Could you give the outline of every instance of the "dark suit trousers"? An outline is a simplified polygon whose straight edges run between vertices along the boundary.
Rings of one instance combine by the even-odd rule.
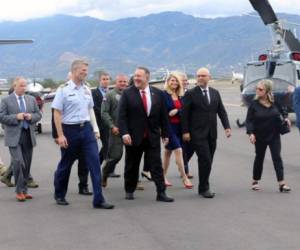
[[[79,189],[86,188],[88,187],[88,177],[89,171],[87,167],[85,165],[84,159],[82,155],[80,155],[78,161],[78,173],[79,183],[78,185]]]
[[[32,158],[33,147],[32,144],[31,140],[30,131],[29,129],[26,130],[22,129],[22,130],[19,143],[16,147],[9,147],[9,149],[11,157],[11,166],[12,164],[15,179],[16,189],[16,193],[27,193],[27,183],[29,175]]]
[[[186,174],[190,173],[189,172],[189,168],[188,164],[194,153],[194,150],[190,142],[183,142],[182,146],[183,156],[185,171]]]
[[[99,152],[100,165],[101,165],[103,161],[107,158],[108,151],[109,139],[109,128],[105,126],[106,127],[99,128],[100,130],[100,136],[101,144],[102,144],[101,148]]]
[[[139,173],[139,167],[141,159],[143,152],[145,155],[147,164],[150,168],[150,172],[153,180],[156,186],[157,192],[160,193],[165,191],[164,179],[162,166],[161,155],[161,151],[160,146],[156,147],[151,146],[148,139],[144,138],[142,142],[139,146],[126,146],[125,165],[125,171],[124,175],[125,183],[125,191],[132,194],[135,190],[137,185]]]
[[[256,180],[260,180],[262,175],[263,169],[263,164],[265,156],[265,154],[267,146],[269,146],[272,158],[273,164],[275,169],[276,175],[278,182],[284,180],[284,172],[282,159],[280,154],[281,152],[281,144],[280,135],[276,136],[274,136],[270,142],[266,142],[258,140],[256,140],[255,147],[255,152],[256,154],[254,163],[253,168],[253,179]]]
[[[209,189],[210,187],[209,182],[209,178],[214,155],[216,148],[216,139],[208,137],[209,138],[202,139],[192,143],[193,146],[198,158],[198,167],[199,181],[198,192],[200,193],[205,191]]]

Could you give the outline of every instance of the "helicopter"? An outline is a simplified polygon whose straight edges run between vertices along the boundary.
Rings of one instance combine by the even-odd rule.
[[[273,91],[275,102],[285,108],[288,113],[293,112],[292,98],[292,94],[295,88],[300,85],[300,42],[295,35],[287,26],[286,22],[278,19],[273,9],[268,0],[249,0],[254,9],[257,11],[263,22],[263,23],[271,28],[273,40],[272,49],[265,53],[260,54],[257,60],[247,63],[244,68],[244,78],[240,87],[241,93],[242,101],[245,106],[249,106],[255,95],[256,91],[256,86],[259,81],[263,79],[270,79],[273,83]],[[238,127],[242,127],[245,122],[241,123],[238,118],[237,122]]]

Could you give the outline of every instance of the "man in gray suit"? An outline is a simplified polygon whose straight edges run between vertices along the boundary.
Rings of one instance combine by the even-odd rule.
[[[35,98],[29,95],[25,95],[25,92],[27,84],[26,80],[22,77],[17,77],[14,82],[14,92],[2,99],[0,107],[0,121],[4,126],[5,145],[9,147],[9,151],[11,156],[11,163],[13,168],[16,186],[16,197],[18,201],[24,201],[27,199],[32,199],[31,195],[27,193],[27,183],[30,170],[33,148],[36,144],[35,135],[35,123],[39,121],[42,116],[37,105]]]

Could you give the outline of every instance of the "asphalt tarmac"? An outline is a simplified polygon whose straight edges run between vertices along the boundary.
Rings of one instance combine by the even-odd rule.
[[[222,127],[219,128],[218,144],[211,176],[211,188],[216,194],[215,199],[204,199],[197,194],[197,160],[194,155],[190,164],[190,168],[195,177],[193,181],[194,189],[188,190],[183,187],[173,158],[168,177],[173,184],[166,192],[175,198],[175,202],[167,204],[155,201],[155,188],[153,183],[143,180],[145,191],[135,191],[136,199],[132,201],[124,200],[123,178],[108,179],[108,187],[103,191],[107,200],[117,206],[114,210],[97,210],[92,208],[92,198],[78,195],[77,164],[74,164],[67,196],[70,206],[56,206],[53,197],[53,176],[60,156],[59,149],[52,140],[49,119],[49,104],[45,109],[43,124],[44,133],[37,136],[37,146],[34,150],[32,166],[32,174],[41,187],[30,190],[35,199],[22,203],[15,201],[14,188],[9,188],[0,183],[0,250],[70,250],[108,249],[113,250],[167,250],[171,249],[204,250],[267,250],[300,249],[300,209],[300,156],[299,152],[300,138],[298,130],[293,126],[292,132],[282,137],[282,156],[284,163],[286,180],[293,190],[290,194],[284,194],[279,192],[269,151],[266,156],[263,177],[261,183],[262,190],[256,193],[250,189],[254,156],[254,147],[249,142],[244,129],[237,128],[235,122],[237,118],[245,119],[246,109],[240,106],[239,86],[224,82],[212,84],[220,91],[230,118],[233,136],[226,140]],[[9,154],[2,137],[0,137],[0,153],[5,163],[9,164]],[[123,174],[124,161],[122,160],[116,169],[117,173]]]

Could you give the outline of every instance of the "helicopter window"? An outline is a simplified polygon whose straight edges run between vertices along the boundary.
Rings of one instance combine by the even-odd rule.
[[[278,63],[276,66],[273,77],[273,79],[277,79],[291,83],[295,83],[295,76],[294,65],[290,63]],[[258,80],[266,78],[267,74],[266,66],[264,65],[260,65],[262,66],[251,64],[253,65],[247,65],[245,72],[245,83],[244,81],[245,86],[246,86],[254,82],[257,82]],[[298,79],[300,76],[300,71],[298,74]]]
[[[281,79],[288,82],[293,83],[295,82],[295,73],[293,64],[289,63],[285,63],[287,64],[277,64],[276,69],[275,67],[275,72],[273,76],[275,78]]]

